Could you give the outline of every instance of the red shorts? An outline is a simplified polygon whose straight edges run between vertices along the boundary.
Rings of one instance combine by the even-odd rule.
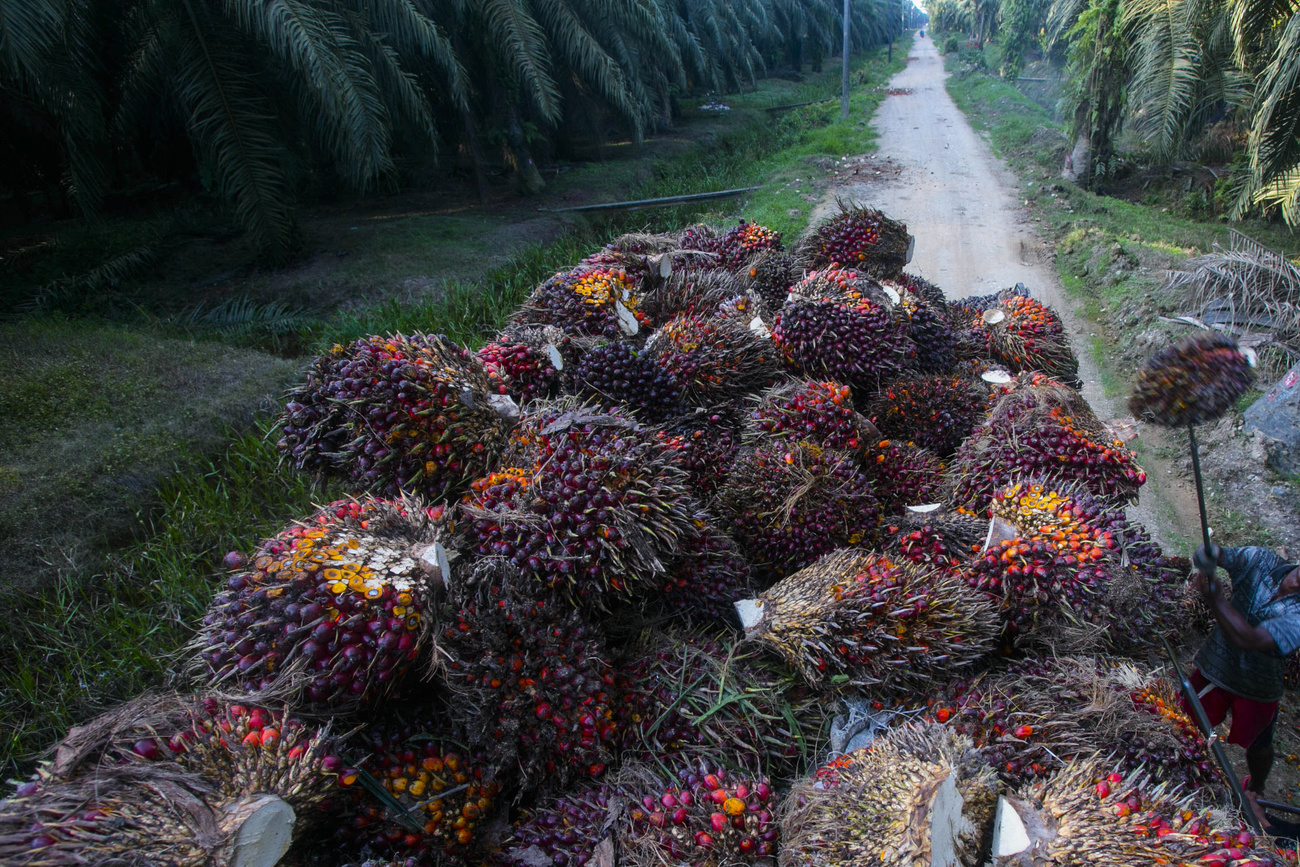
[[[1248,699],[1234,694],[1218,686],[1213,686],[1197,669],[1190,676],[1191,685],[1198,695],[1211,725],[1216,727],[1224,720],[1230,711],[1232,716],[1230,731],[1226,741],[1243,747],[1258,746],[1268,746],[1272,741],[1273,729],[1279,706],[1279,702],[1262,702]],[[1185,696],[1180,695],[1180,702],[1185,713],[1195,721],[1195,715]]]

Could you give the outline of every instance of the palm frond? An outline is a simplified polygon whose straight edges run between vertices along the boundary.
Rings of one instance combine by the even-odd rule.
[[[444,74],[443,83],[451,102],[460,110],[469,111],[468,82],[465,71],[450,41],[433,20],[411,0],[347,0],[352,11],[366,14],[372,38],[378,38],[393,49],[398,57],[417,57],[429,60]]]
[[[278,337],[298,332],[311,321],[311,317],[303,311],[291,309],[283,300],[260,303],[246,296],[238,296],[209,307],[202,305],[173,320],[176,325],[192,333],[218,336],[224,339],[245,340],[262,336]]]
[[[561,115],[559,90],[551,76],[545,33],[538,23],[528,12],[522,0],[476,0],[476,10],[494,42],[502,52],[538,113],[548,122],[557,123]]]
[[[642,123],[642,111],[630,92],[623,68],[588,30],[566,0],[531,0],[537,19],[545,29],[552,47],[556,50],[557,58],[575,71],[583,82],[605,100],[634,127],[639,135]]]

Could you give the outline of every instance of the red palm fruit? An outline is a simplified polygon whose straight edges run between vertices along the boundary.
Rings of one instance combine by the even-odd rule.
[[[930,504],[939,501],[944,485],[944,464],[938,457],[912,443],[893,440],[881,440],[872,448],[866,449],[864,458],[868,473],[873,478],[877,495],[885,514],[902,515],[906,513],[907,506]]]
[[[554,396],[561,375],[547,349],[502,337],[482,347],[476,354],[496,388],[498,394],[511,396],[520,406],[529,401]],[[559,350],[555,347],[554,352],[559,356]]]
[[[661,422],[682,412],[682,391],[672,372],[659,365],[649,353],[639,352],[626,343],[616,342],[594,347],[587,352],[573,373],[574,389],[579,396],[593,404],[609,408],[622,406],[646,422]]]
[[[833,263],[861,269],[883,277],[893,277],[899,273],[910,257],[912,240],[905,225],[890,219],[878,210],[852,206],[841,202],[841,212],[822,223],[800,244],[796,254],[807,268],[821,268]]]
[[[927,304],[939,310],[946,320],[948,303],[941,288],[923,278],[904,272],[893,278],[892,282],[900,285],[908,291],[918,296]]]
[[[678,384],[683,399],[689,404],[702,407],[713,407],[772,384],[780,374],[781,354],[769,339],[754,332],[748,324],[732,317],[717,317],[695,313],[679,315],[666,323],[652,335],[644,352]]]
[[[1137,373],[1129,403],[1130,411],[1138,418],[1168,427],[1179,427],[1214,420],[1222,416],[1250,387],[1256,377],[1248,360],[1231,336],[1211,331],[1189,336],[1155,354]]]
[[[406,864],[424,865],[463,861],[478,849],[483,825],[490,819],[501,789],[498,782],[490,779],[487,753],[464,748],[437,726],[422,722],[410,724],[393,721],[373,726],[357,737],[366,752],[359,769],[369,774],[404,811],[400,814],[382,803],[355,781],[334,808],[336,823],[333,845],[350,852],[360,848]]]
[[[294,704],[342,707],[379,700],[408,671],[424,644],[435,589],[445,578],[446,557],[439,542],[441,531],[417,501],[366,498],[336,502],[262,543],[244,568],[232,574],[204,617],[202,627],[191,643],[192,669],[200,682],[228,689],[234,687],[254,692],[268,690]]]
[[[642,324],[638,315],[640,284],[636,277],[621,269],[581,266],[555,275],[537,287],[511,319],[515,326],[555,326],[570,334],[611,338],[638,333]]]
[[[742,272],[746,270],[750,262],[759,255],[768,251],[781,251],[782,245],[780,233],[761,225],[748,222],[742,219],[739,224],[723,233],[719,239],[718,246],[719,257],[718,266],[732,272]]]
[[[669,459],[686,473],[688,487],[701,502],[711,497],[728,474],[739,447],[741,437],[736,413],[720,407],[719,411],[700,410],[670,421],[654,433],[667,449]]]
[[[682,541],[680,552],[670,565],[657,593],[650,596],[646,601],[651,611],[662,612],[696,622],[719,622],[732,620],[734,602],[752,596],[754,591],[750,566],[733,540],[714,526],[710,516],[700,512],[695,520],[695,531]]]
[[[315,362],[305,381],[289,391],[278,449],[300,469],[344,476],[357,486],[379,494],[420,493],[434,498],[457,494],[467,482],[481,474],[498,456],[516,414],[509,401],[498,394],[481,363],[466,351],[441,336],[396,336],[364,338],[347,347],[337,346]]]
[[[645,294],[639,307],[653,322],[661,325],[680,315],[693,315],[708,317],[726,300],[744,293],[746,284],[740,277],[725,271],[692,269],[676,270],[660,285]]]
[[[777,652],[813,686],[843,684],[887,693],[930,688],[978,665],[993,647],[997,627],[991,606],[953,574],[938,569],[896,562],[877,554],[849,549],[826,555],[812,565],[780,581],[756,600],[757,615],[746,622],[746,636]]]
[[[677,247],[677,240],[673,235],[648,233],[630,233],[619,236],[595,253],[583,258],[581,266],[604,268],[624,271],[644,285],[656,280],[661,274],[661,259]]]
[[[920,565],[928,565],[943,569],[953,569],[971,560],[982,551],[987,534],[988,522],[968,514],[956,513],[916,513],[909,511],[900,521],[890,526],[890,536],[886,543],[886,549],[892,556]]]
[[[908,334],[915,348],[915,354],[908,364],[912,370],[921,374],[951,373],[957,362],[956,349],[956,337],[948,320],[942,293],[938,288],[919,278],[902,275],[898,279],[884,281],[885,288],[893,290],[899,298],[898,314],[906,319]]]
[[[835,382],[789,381],[773,387],[758,397],[749,418],[748,435],[752,441],[766,436],[790,438],[813,443],[819,446],[855,453],[863,451],[868,443],[876,439],[869,423],[853,409],[852,395],[850,387]]]
[[[760,443],[738,457],[715,502],[720,521],[750,559],[758,577],[771,581],[805,566],[836,547],[861,544],[876,537],[881,514],[873,483],[849,454],[801,442],[775,441]]]
[[[1078,387],[1078,361],[1071,347],[1060,318],[1050,307],[1031,297],[1013,292],[1000,293],[998,301],[972,322],[975,334],[983,337],[990,357],[1009,367],[1013,372],[1038,371]]]
[[[574,779],[595,775],[612,761],[611,743],[615,737],[613,676],[602,635],[576,609],[559,597],[526,593],[518,576],[502,564],[485,561],[472,578],[473,587],[462,594],[457,614],[447,620],[438,642],[445,655],[445,684],[454,697],[447,711],[473,742],[489,751],[491,767],[502,773],[518,774],[520,790],[561,787]]]
[[[911,442],[943,458],[951,457],[983,418],[988,404],[987,392],[967,378],[960,376],[928,376],[896,380],[881,388],[865,407],[864,415],[872,421],[883,436]]]

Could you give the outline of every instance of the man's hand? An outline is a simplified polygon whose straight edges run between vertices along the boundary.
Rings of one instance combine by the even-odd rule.
[[[1214,598],[1218,593],[1218,582],[1212,579],[1212,577],[1199,570],[1192,573],[1190,582],[1193,590],[1204,598],[1208,604],[1212,602]]]
[[[1211,578],[1213,577],[1217,568],[1220,552],[1220,547],[1211,543],[1208,548],[1204,545],[1198,547],[1193,556],[1192,561],[1197,572]]]

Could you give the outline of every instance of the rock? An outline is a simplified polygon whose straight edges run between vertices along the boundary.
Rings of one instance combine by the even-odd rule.
[[[1289,492],[1289,488],[1284,485],[1279,485],[1271,487],[1271,492],[1274,496],[1281,497],[1286,496]]]
[[[1283,475],[1300,475],[1300,363],[1291,369],[1245,412],[1244,418],[1247,429],[1261,433],[1265,439],[1264,445],[1269,466]]]

